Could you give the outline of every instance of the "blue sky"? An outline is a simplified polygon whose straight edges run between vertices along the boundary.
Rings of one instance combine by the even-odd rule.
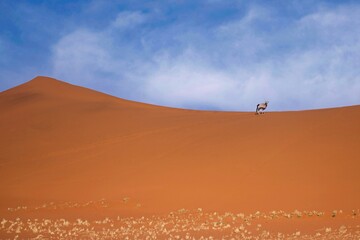
[[[96,0],[86,1],[48,1],[34,0],[22,1],[0,0],[0,92],[27,81],[38,75],[44,75],[111,94],[123,98],[161,105],[193,109],[253,111],[256,104],[265,100],[271,101],[268,109],[278,111],[323,108],[360,104],[360,1],[269,1],[219,0],[185,1],[178,0],[158,1],[115,0],[111,1]]]

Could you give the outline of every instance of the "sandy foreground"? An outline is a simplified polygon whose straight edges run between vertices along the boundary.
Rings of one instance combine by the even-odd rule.
[[[185,110],[150,105],[121,99],[45,77],[37,77],[27,83],[0,93],[0,239],[281,239],[360,239],[360,106],[305,111],[283,112],[268,112],[262,115],[256,115],[252,112],[226,112]]]

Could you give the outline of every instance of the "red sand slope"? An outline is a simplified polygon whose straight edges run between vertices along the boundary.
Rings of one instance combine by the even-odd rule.
[[[209,211],[249,212],[279,210],[289,211],[293,209],[330,211],[337,209],[349,211],[360,207],[360,106],[296,112],[268,112],[262,116],[249,112],[229,112],[195,111],[154,106],[121,99],[45,77],[37,77],[29,82],[9,90],[0,93],[0,205],[1,209],[25,204],[34,205],[45,202],[84,202],[97,200],[118,201],[128,196],[137,206],[136,210],[116,209],[117,213],[130,214],[160,214],[183,208],[188,209],[202,208]]]

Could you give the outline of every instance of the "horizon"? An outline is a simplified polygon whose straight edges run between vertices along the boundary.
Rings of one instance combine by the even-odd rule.
[[[227,110],[205,109],[197,109],[185,108],[168,106],[149,103],[132,100],[123,98],[113,95],[99,91],[94,89],[71,83],[58,79],[47,76],[37,76],[19,85],[10,88],[0,92],[1,93],[6,91],[10,91],[19,87],[24,84],[31,83],[32,81],[40,78],[51,79],[51,81],[54,81],[66,84],[69,84],[74,87],[78,87],[84,89],[95,92],[99,94],[104,94],[108,96],[117,98],[119,100],[123,100],[146,105],[157,107],[167,108],[171,109],[195,111],[208,112],[216,112],[239,113],[252,113],[256,111],[254,110],[247,110],[241,111],[231,110]],[[355,107],[359,106],[360,104],[356,104],[354,105],[350,105],[331,107],[320,108],[312,109],[290,110],[269,110],[269,108],[266,109],[265,112],[279,113],[284,112],[295,112],[310,111],[323,110],[340,108]]]
[[[14,87],[42,75],[125,99],[156,105],[185,109],[219,111],[254,111],[255,105],[266,100],[270,101],[268,111],[289,111],[319,109],[360,105],[360,48],[357,43],[360,38],[360,30],[356,27],[360,22],[360,3],[353,1],[305,1],[300,4],[295,1],[283,3],[275,1],[253,1],[249,3],[237,0],[225,2],[210,0],[202,2],[192,2],[180,1],[148,3],[143,1],[123,1],[107,3],[98,0],[86,1],[63,1],[59,3],[51,3],[44,1],[0,2],[0,92]]]

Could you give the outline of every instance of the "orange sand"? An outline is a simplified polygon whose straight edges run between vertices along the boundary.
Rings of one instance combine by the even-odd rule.
[[[169,108],[128,101],[45,77],[37,77],[27,83],[0,93],[0,217],[45,217],[92,218],[107,216],[161,216],[182,208],[193,210],[200,208],[205,212],[253,213],[280,210],[291,212],[297,209],[304,211],[316,210],[328,213],[340,209],[349,214],[360,207],[360,106],[306,111],[282,112],[267,112],[262,115],[256,115],[252,112],[232,112],[198,111]],[[104,208],[90,204],[82,208],[57,210],[35,210],[36,206],[53,202],[60,204],[67,202],[83,204],[104,199],[110,204]],[[272,228],[286,231],[287,227],[274,223]],[[360,223],[358,218],[349,218],[348,223],[356,225]],[[11,211],[7,210],[26,205],[28,210]],[[293,228],[307,225],[298,221]]]

